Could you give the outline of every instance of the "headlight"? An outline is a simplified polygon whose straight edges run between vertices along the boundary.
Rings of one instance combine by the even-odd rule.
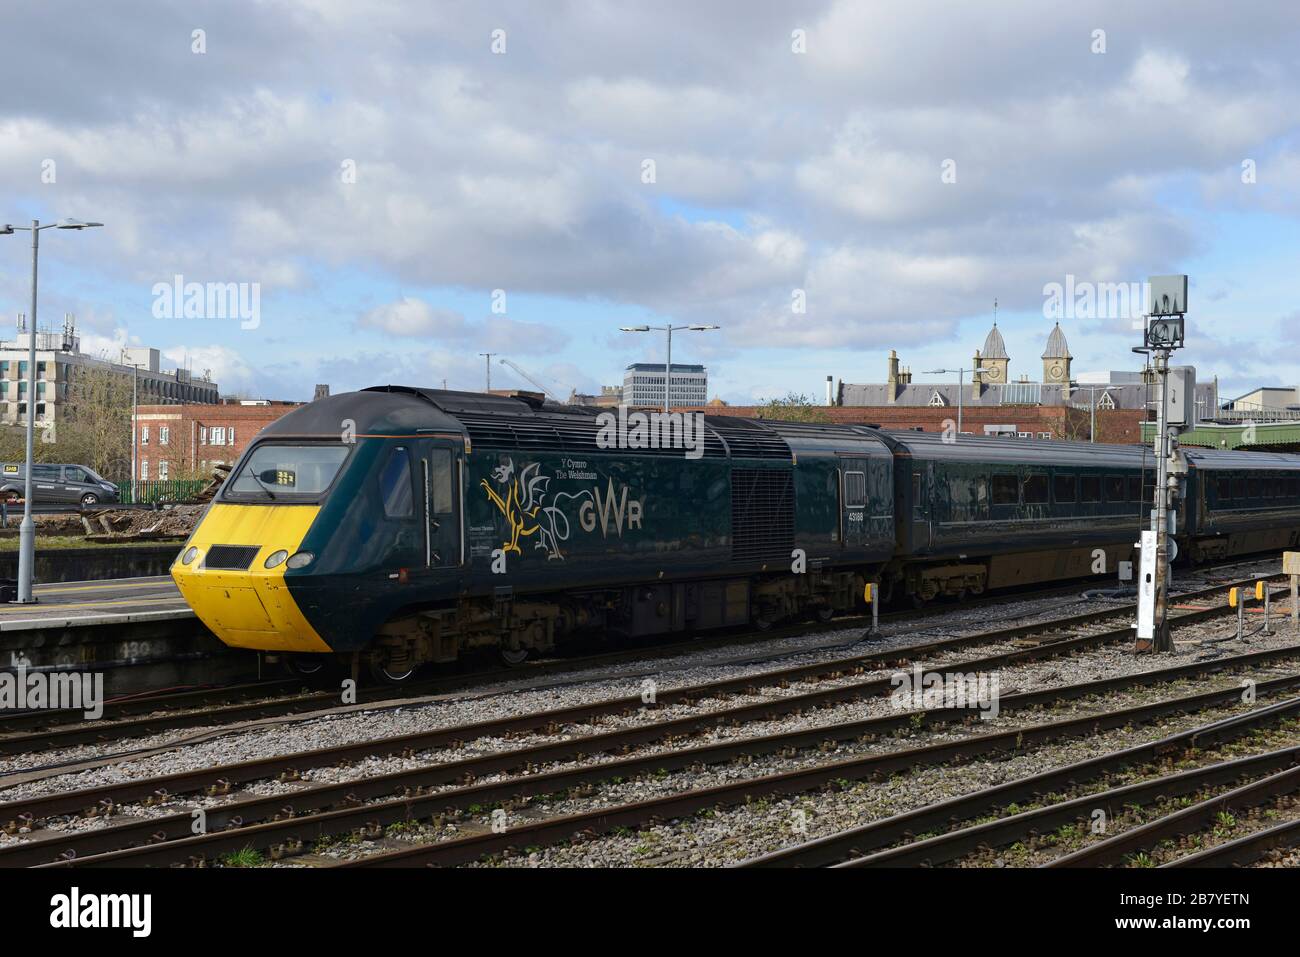
[[[306,551],[296,553],[288,559],[287,567],[293,569],[298,569],[303,568],[310,564],[314,559],[314,554]]]
[[[281,549],[274,552],[267,557],[264,563],[264,568],[271,569],[277,567],[285,562],[288,557],[288,551]]]
[[[185,550],[181,558],[181,563],[188,566],[194,561],[198,554],[198,550],[197,547],[191,546]]]

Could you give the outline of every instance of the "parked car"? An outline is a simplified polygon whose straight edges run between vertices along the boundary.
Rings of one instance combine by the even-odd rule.
[[[36,463],[33,467],[33,504],[79,504],[85,507],[92,507],[102,503],[110,503],[119,501],[117,487],[85,465]],[[7,500],[21,499],[24,495],[26,474],[24,463],[0,463],[0,499]]]

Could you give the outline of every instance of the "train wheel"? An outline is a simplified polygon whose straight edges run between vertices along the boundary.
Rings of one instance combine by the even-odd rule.
[[[285,667],[293,675],[304,678],[315,678],[323,675],[330,663],[331,656],[320,654],[292,654],[286,656],[284,660]]]
[[[513,649],[502,647],[500,651],[501,660],[509,667],[517,667],[522,666],[529,657],[529,648],[523,648]]]
[[[825,607],[817,609],[815,613],[817,620],[824,623],[829,622],[835,617],[836,611],[833,607]]]
[[[379,653],[373,653],[367,656],[367,663],[370,676],[376,681],[383,684],[394,685],[404,684],[412,680],[418,671],[419,665],[411,662],[405,657],[398,661],[394,661],[390,656]]]

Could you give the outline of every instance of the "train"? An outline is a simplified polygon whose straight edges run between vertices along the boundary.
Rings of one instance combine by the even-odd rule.
[[[1156,463],[1149,448],[1051,440],[1011,439],[685,413],[643,415],[640,436],[612,411],[552,403],[535,394],[494,395],[388,385],[327,397],[295,409],[265,428],[244,453],[174,561],[170,573],[197,616],[227,645],[265,652],[306,674],[339,660],[384,682],[407,682],[425,664],[446,664],[487,649],[513,664],[582,636],[625,639],[744,626],[762,629],[806,616],[828,620],[875,600],[918,604],[1040,582],[1114,577],[1148,524]],[[1173,521],[1178,560],[1192,563],[1297,546],[1300,541],[1300,455],[1186,449]]]

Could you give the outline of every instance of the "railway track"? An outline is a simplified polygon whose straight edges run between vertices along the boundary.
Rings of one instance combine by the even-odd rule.
[[[355,829],[367,835],[395,823],[591,786],[596,782],[819,747],[913,728],[946,726],[974,719],[970,709],[932,708],[757,737],[740,738],[545,772],[537,770],[544,764],[608,755],[655,741],[680,743],[688,733],[706,731],[722,722],[754,720],[810,702],[782,700],[521,749],[338,784],[319,785],[286,794],[241,800],[206,811],[209,834],[191,838],[194,817],[188,812],[67,834],[0,849],[0,866],[25,866],[64,857],[63,863],[82,866],[155,865],[204,862],[250,847],[270,850],[273,857],[302,850],[306,841]],[[735,799],[796,787],[800,790],[843,777],[861,777],[1041,742],[1183,711],[1230,703],[1240,692],[1229,688],[1096,715],[974,736],[962,740],[880,754],[668,798],[650,805],[534,823],[511,829],[508,841],[535,844],[599,824],[612,827],[636,814],[677,816],[686,807],[709,807],[733,791]],[[1300,645],[1003,697],[1000,706],[1008,711],[1049,706],[1056,702],[1300,657]],[[440,863],[463,863],[491,850],[474,837],[414,850],[434,854]],[[1300,687],[1300,674],[1260,684],[1262,695]],[[67,807],[56,797],[29,809],[29,820]],[[104,853],[102,849],[131,843],[152,844]],[[477,778],[508,772],[513,776],[474,784]],[[504,838],[486,834],[488,843]],[[823,698],[823,692],[798,698]]]
[[[1300,819],[1293,819],[1263,829],[1208,849],[1178,858],[1161,866],[1172,868],[1197,867],[1232,867],[1258,864],[1269,852],[1279,849],[1289,852],[1300,846]]]
[[[1162,855],[1178,854],[1178,838],[1199,837],[1201,832],[1234,828],[1241,817],[1265,805],[1279,803],[1288,808],[1294,807],[1300,790],[1300,748],[1287,748],[1261,756],[1267,768],[1282,768],[1233,788],[1160,815],[1156,818],[1048,862],[1044,867],[1086,867],[1135,865],[1148,866]],[[1221,853],[1239,854],[1248,847],[1257,847],[1266,840],[1261,834],[1246,836],[1234,851]],[[1199,860],[1182,866],[1205,865],[1220,848],[1212,848]],[[1291,833],[1295,825],[1294,820],[1269,837]],[[1165,863],[1177,864],[1181,858],[1175,856]],[[1189,793],[1176,788],[1173,793]],[[1156,792],[1162,799],[1168,795]]]
[[[119,704],[109,720],[21,731],[0,736],[0,756],[31,754],[88,744],[104,745],[144,736],[201,727],[224,726],[275,718],[304,717],[343,706],[338,690],[294,693],[283,697],[202,707],[202,703],[213,698],[224,702],[221,689],[176,694],[154,704],[169,709],[159,714],[147,698]],[[1017,638],[1087,627],[1117,617],[1134,614],[1137,605],[1129,603],[1079,614],[919,644],[905,649],[870,653],[830,663],[802,667],[831,668],[876,667],[926,654]],[[663,659],[738,642],[746,638],[733,635],[706,640],[685,642],[655,650],[620,651],[573,661],[564,660],[540,662],[525,672],[514,671],[513,678],[542,677],[634,660]],[[488,674],[448,677],[420,683],[405,689],[381,688],[359,689],[356,700],[357,705],[386,702],[394,705],[452,692],[485,677],[503,677],[499,671]],[[871,619],[859,616],[825,623],[807,624],[748,635],[749,640],[772,639],[810,633],[845,630],[868,625]],[[1251,585],[1259,579],[1254,577],[1213,585],[1173,596],[1178,604],[1204,602],[1234,587]],[[808,675],[801,667],[773,673],[779,679],[800,680]],[[231,689],[235,697],[258,697],[258,684]],[[1210,607],[1178,616],[1181,621],[1191,620],[1187,614],[1213,616],[1221,610]],[[754,661],[770,660],[799,652],[756,657]],[[24,715],[20,720],[34,724],[41,719]],[[0,721],[0,732],[12,730],[12,725]],[[301,688],[301,682],[286,682],[288,686]],[[1264,576],[1266,582],[1280,577]]]
[[[707,809],[777,796],[789,795],[885,773],[1003,753],[1015,753],[1026,747],[1144,722],[1156,717],[1230,703],[1238,693],[1235,688],[1037,725],[1032,725],[918,748],[833,762],[614,807],[522,824],[502,833],[481,834],[372,855],[338,865],[343,867],[444,866],[473,862],[491,854],[499,854],[581,838],[621,827],[637,828]],[[1293,674],[1269,684],[1265,694],[1293,692],[1300,687],[1300,674]]]
[[[1096,811],[1103,811],[1106,821],[1116,819],[1122,809],[1187,794],[1289,766],[1300,756],[1300,745],[1209,764],[1176,773],[1169,771],[1176,758],[1208,750],[1273,723],[1300,719],[1300,698],[1291,698],[1271,706],[1201,726],[1153,742],[1111,752],[835,833],[741,862],[738,867],[864,867],[937,866],[1072,826],[1085,831],[1097,822]],[[1048,801],[1043,806],[962,827],[954,825],[992,815],[1007,808],[1044,800],[1049,796],[1134,769],[1153,774],[1151,778],[1066,800]],[[936,830],[942,833],[917,838]]]

